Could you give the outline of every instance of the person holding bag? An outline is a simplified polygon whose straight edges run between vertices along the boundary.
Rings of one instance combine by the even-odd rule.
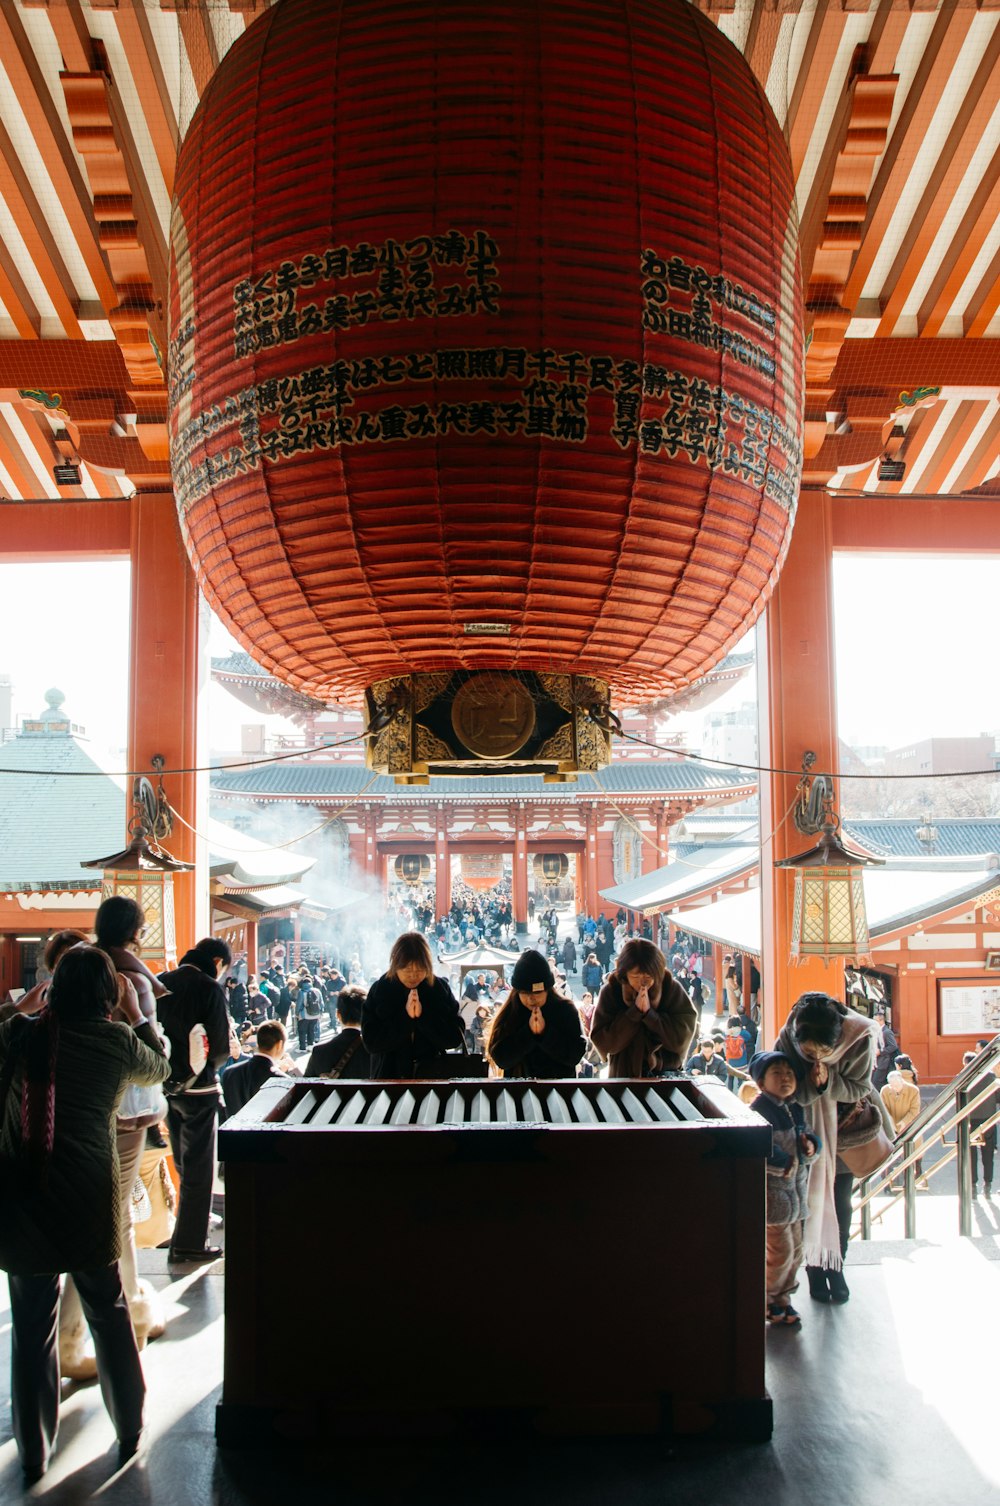
[[[8,1272],[12,1321],[12,1409],[14,1434],[26,1480],[35,1481],[44,1474],[57,1436],[60,1392],[57,1336],[61,1273],[72,1272],[94,1340],[102,1394],[118,1435],[120,1463],[135,1455],[141,1442],[145,1385],[118,1266],[122,1226],[114,1130],[115,1111],[129,1083],[158,1085],[170,1071],[156,1032],[143,1015],[130,984],[122,990],[110,959],[97,948],[81,945],[68,949],[56,965],[43,1014],[31,1022],[16,1016],[0,1024],[0,1172],[4,1206],[0,1218],[0,1267]],[[125,1016],[121,1023],[110,1018],[116,1007]]]
[[[410,1079],[435,1076],[434,1065],[449,1048],[464,1048],[465,1040],[459,1005],[447,980],[434,976],[432,956],[425,937],[416,931],[400,935],[392,946],[388,970],[369,987],[362,1011],[362,1040],[371,1057],[371,1079]]]
[[[574,1003],[556,991],[554,975],[548,961],[537,950],[525,950],[513,968],[511,992],[496,1014],[490,1026],[486,1049],[489,1058],[507,1077],[545,1079],[573,1077],[586,1049],[579,1013]]]
[[[882,1127],[881,1100],[871,1085],[876,1053],[876,1026],[827,994],[812,992],[800,996],[775,1042],[775,1049],[801,1065],[797,1098],[806,1110],[807,1126],[822,1142],[810,1177],[804,1251],[811,1298],[820,1302],[844,1304],[851,1296],[842,1269],[850,1237],[851,1199],[855,1174],[865,1175],[874,1168],[870,1163],[881,1148],[875,1145]]]

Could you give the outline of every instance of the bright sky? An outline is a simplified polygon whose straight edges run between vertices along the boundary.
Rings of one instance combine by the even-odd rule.
[[[838,702],[842,735],[854,746],[882,744],[894,748],[923,737],[1000,732],[1000,679],[993,667],[997,604],[1000,600],[1000,555],[984,558],[863,556],[843,553],[834,560],[838,653]],[[8,674],[13,682],[15,719],[39,714],[50,686],[63,690],[67,714],[85,726],[97,750],[125,745],[129,576],[127,562],[0,564],[0,678]],[[254,713],[217,686],[211,698],[212,742],[217,747],[238,748],[240,724],[255,720]],[[217,623],[209,640],[212,654],[226,654],[233,644]],[[745,684],[730,693],[737,701],[747,698]]]

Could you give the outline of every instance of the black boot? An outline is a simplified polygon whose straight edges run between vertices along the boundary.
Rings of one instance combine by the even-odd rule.
[[[809,1287],[810,1297],[818,1302],[827,1303],[831,1302],[831,1294],[827,1282],[828,1272],[821,1267],[811,1266],[805,1266]]]
[[[845,1304],[849,1299],[850,1293],[842,1270],[830,1270],[825,1273],[828,1281],[830,1300],[836,1304]]]

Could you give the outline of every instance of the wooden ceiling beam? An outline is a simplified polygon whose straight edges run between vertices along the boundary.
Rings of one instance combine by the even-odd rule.
[[[4,246],[0,242],[0,299],[22,339],[33,340],[40,338],[41,326],[41,317],[21,277],[17,267]]]
[[[941,262],[918,314],[918,330],[921,336],[932,337],[937,335],[952,309],[971,268],[993,230],[1000,212],[1000,153],[996,153],[988,165],[965,214]],[[965,334],[972,335],[970,310],[966,310]],[[983,329],[977,329],[976,337],[982,333]]]
[[[75,72],[89,71],[94,65],[90,34],[79,0],[33,0],[33,7],[44,9],[60,50],[63,68]]]
[[[167,192],[173,196],[179,133],[173,102],[162,70],[155,40],[147,18],[145,0],[122,0],[116,16],[118,32],[142,108]]]
[[[101,239],[115,282],[118,298],[108,317],[123,351],[132,383],[161,389],[165,406],[165,390],[151,335],[162,352],[166,347],[164,311],[167,291],[166,244],[138,158],[127,117],[114,84],[102,43],[94,43],[99,70],[84,74],[61,74],[75,144],[87,167]]]
[[[67,336],[82,338],[79,322],[78,302],[73,281],[59,251],[18,154],[6,130],[0,121],[0,193],[12,217],[36,271],[42,280],[49,298]]]
[[[992,261],[971,300],[964,317],[964,331],[967,338],[981,339],[1000,309],[1000,251]]]
[[[114,285],[100,247],[97,225],[87,188],[61,120],[24,28],[15,0],[0,0],[0,55],[9,80],[16,94],[54,190],[69,224],[98,296],[105,308],[112,308],[116,302]]]
[[[984,400],[969,400],[960,403],[957,410],[939,438],[937,446],[937,454],[921,475],[918,490],[929,492],[942,491],[946,480],[982,418],[987,405]]]
[[[853,311],[864,292],[865,284],[898,207],[899,199],[931,122],[951,79],[955,63],[977,12],[972,8],[959,7],[954,0],[944,0],[879,167],[869,200],[869,208],[862,230],[862,241],[845,288],[843,303]]]
[[[1000,93],[1000,26],[993,32],[974,79],[960,107],[917,209],[910,219],[896,257],[883,285],[882,294],[883,312],[877,334],[889,335],[893,332],[915,283],[926,264],[929,253],[948,212],[955,192],[993,116]],[[963,245],[957,251],[953,270],[964,278],[974,259],[969,253],[970,247]]]
[[[754,5],[744,49],[745,58],[761,85],[766,88],[784,16],[794,8],[788,0],[754,0]]]
[[[38,478],[24,455],[19,438],[15,435],[4,415],[0,413],[0,463],[9,475],[16,488],[19,498],[34,498],[40,495],[42,488]]]
[[[790,100],[786,128],[793,168],[793,177],[797,182],[812,138],[815,126],[847,22],[847,13],[836,0],[819,0],[811,25]]]
[[[67,339],[32,342],[30,346],[20,341],[0,341],[0,388],[26,389],[33,388],[53,392],[80,392],[96,396],[106,392],[125,395],[131,385],[120,347],[115,341],[88,341]]]
[[[957,492],[967,492],[983,484],[989,472],[993,468],[1000,453],[1000,413],[998,413],[980,440],[953,484],[952,491]]]
[[[979,341],[923,338],[880,337],[868,339],[845,339],[832,379],[839,390],[875,393],[909,391],[919,387],[964,387],[978,388],[1000,385],[1000,340]]]
[[[865,47],[866,71],[872,74],[895,74],[898,55],[910,18],[910,6],[900,6],[897,0],[880,0]]]
[[[904,462],[908,473],[912,473],[917,461],[926,449],[933,448],[937,439],[942,410],[937,406],[930,408],[920,408],[913,414],[902,440],[893,450],[893,457]],[[879,495],[902,494],[907,478],[905,474],[903,480],[897,482],[879,481],[876,489]]]
[[[200,6],[188,6],[188,0],[160,0],[161,9],[176,13],[179,26],[197,92],[200,100],[218,65],[220,59],[213,28],[206,10]]]

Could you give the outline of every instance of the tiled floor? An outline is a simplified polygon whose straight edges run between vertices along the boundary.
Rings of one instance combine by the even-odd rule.
[[[769,1385],[775,1403],[775,1435],[767,1445],[676,1449],[645,1442],[563,1444],[528,1448],[466,1442],[459,1448],[341,1446],[323,1450],[291,1449],[284,1455],[219,1453],[213,1441],[213,1411],[221,1389],[223,1306],[222,1264],[172,1277],[160,1252],[143,1253],[143,1269],[165,1293],[170,1317],[166,1335],[145,1351],[150,1445],[145,1461],[115,1474],[111,1429],[96,1386],[66,1387],[59,1445],[49,1473],[28,1497],[58,1506],[93,1500],[112,1506],[170,1506],[359,1503],[520,1503],[550,1506],[660,1506],[677,1501],[699,1506],[752,1502],[757,1506],[996,1506],[1000,1499],[1000,1429],[997,1425],[997,1337],[1000,1320],[1000,1237],[985,1233],[970,1241],[955,1240],[947,1230],[939,1244],[929,1232],[910,1245],[883,1240],[850,1252],[851,1303],[842,1308],[821,1308],[803,1297],[803,1329],[768,1333]],[[21,1499],[21,1479],[10,1431],[6,1288],[0,1285],[0,1502]],[[301,1282],[293,1255],[275,1283],[300,1302]],[[671,1329],[695,1322],[688,1308],[675,1317],[660,1313],[668,1353]],[[309,1300],[321,1302],[329,1293],[317,1284]],[[350,1356],[330,1355],[330,1365],[350,1363]]]

